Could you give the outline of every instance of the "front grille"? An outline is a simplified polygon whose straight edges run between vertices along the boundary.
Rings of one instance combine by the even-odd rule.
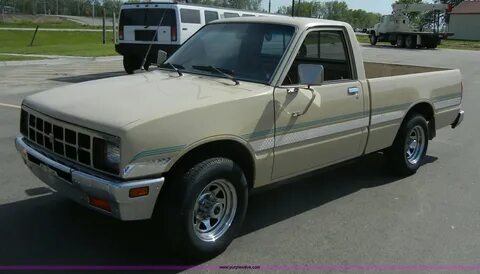
[[[30,141],[46,149],[47,150],[72,161],[88,166],[92,166],[92,137],[86,134],[78,132],[73,129],[64,127],[52,120],[39,117],[24,110],[22,110],[21,117],[21,131]]]

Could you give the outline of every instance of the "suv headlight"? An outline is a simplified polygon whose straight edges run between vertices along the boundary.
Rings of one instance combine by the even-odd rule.
[[[113,142],[98,138],[94,138],[93,143],[93,151],[94,155],[93,160],[94,167],[100,170],[110,173],[115,174],[119,174],[121,156],[120,153],[120,148],[119,144]]]

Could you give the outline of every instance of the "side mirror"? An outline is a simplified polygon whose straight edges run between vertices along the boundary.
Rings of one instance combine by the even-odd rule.
[[[168,54],[166,54],[168,53],[162,50],[160,50],[158,51],[157,60],[157,65],[159,66],[163,64],[167,59]]]
[[[312,86],[313,85],[321,85],[324,81],[324,69],[323,65],[311,64],[299,64],[298,67],[299,84],[302,85]]]

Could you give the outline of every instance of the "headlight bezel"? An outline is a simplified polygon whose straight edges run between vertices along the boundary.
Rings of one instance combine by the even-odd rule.
[[[108,140],[101,138],[94,137],[93,142],[93,166],[94,168],[108,173],[117,175],[120,173],[121,157],[121,148],[119,140]]]

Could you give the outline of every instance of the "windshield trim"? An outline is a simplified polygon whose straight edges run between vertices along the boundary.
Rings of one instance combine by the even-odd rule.
[[[247,82],[260,83],[266,85],[271,86],[279,71],[279,69],[287,56],[287,53],[289,53],[291,45],[295,39],[298,32],[298,26],[286,23],[285,24],[281,23],[261,22],[234,22],[226,21],[228,22],[217,21],[213,21],[210,23],[206,24],[199,29],[196,33],[188,38],[177,50],[178,51],[187,44],[187,42],[199,33],[201,30],[209,25],[218,24],[258,24],[277,25],[288,26],[293,28],[294,30],[292,34],[292,37],[287,45],[283,54],[278,63],[278,64],[273,72],[271,77],[269,81],[257,81],[250,79],[246,80],[238,77],[236,79]],[[214,76],[229,79],[225,77],[220,77],[220,75],[213,74],[209,74],[193,72],[179,69],[181,71],[185,73],[197,74],[201,75]],[[175,52],[163,63],[167,63],[171,57],[172,57],[177,53]],[[169,68],[160,68],[158,69],[164,70]]]

